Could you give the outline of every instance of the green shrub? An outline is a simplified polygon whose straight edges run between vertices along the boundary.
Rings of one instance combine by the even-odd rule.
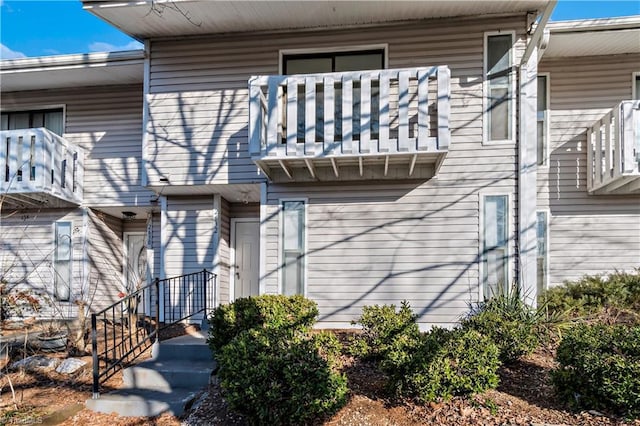
[[[388,351],[396,352],[395,356],[401,356],[397,353],[410,351],[415,345],[419,339],[420,333],[416,321],[417,317],[412,311],[408,303],[404,300],[397,311],[395,305],[383,305],[365,306],[358,322],[362,327],[362,334],[357,337],[351,346],[351,351],[355,355],[371,359],[382,359],[386,357]]]
[[[242,332],[222,348],[218,355],[218,360],[221,366],[219,376],[224,395],[233,410],[243,414],[254,424],[274,425],[289,424],[302,424],[320,416],[334,412],[345,403],[348,390],[345,376],[337,372],[337,361],[341,346],[334,334],[292,335],[284,334],[272,329],[252,329]]]
[[[476,330],[481,334],[487,336],[495,343],[499,350],[501,361],[508,363],[513,362],[523,355],[531,353],[540,344],[539,331],[539,325],[543,316],[542,312],[531,308],[521,299],[519,291],[513,291],[508,294],[503,294],[495,297],[480,305],[474,313],[460,322],[463,328]]]
[[[552,372],[552,381],[559,396],[574,407],[610,411],[630,417],[640,417],[640,327],[631,327],[619,325],[589,325],[581,324],[571,329],[562,340],[557,351],[558,368]]]
[[[540,298],[541,304],[546,304],[551,312],[566,313],[573,316],[589,315],[597,313],[604,308],[611,307],[640,310],[640,270],[636,269],[633,273],[617,272],[607,275],[587,275],[576,281],[567,281],[561,286],[551,288],[545,291]]]
[[[298,295],[293,296],[275,295],[262,295],[262,296],[242,298],[238,299],[232,303],[220,306],[214,309],[209,319],[209,345],[215,354],[235,337],[244,331],[255,329],[267,329],[280,332],[299,332],[309,330],[314,323],[318,315],[317,303]]]
[[[389,386],[396,395],[414,397],[421,401],[433,401],[441,399],[448,399],[454,396],[468,396],[497,387],[499,380],[497,373],[500,363],[498,357],[499,351],[495,344],[488,338],[474,330],[466,329],[449,330],[437,328],[422,336],[419,343],[409,357],[393,357],[397,352],[390,351],[381,364],[382,369],[389,375]]]

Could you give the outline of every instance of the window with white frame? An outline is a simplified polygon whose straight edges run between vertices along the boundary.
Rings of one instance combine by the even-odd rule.
[[[537,214],[537,291],[540,295],[547,287],[548,267],[548,213],[545,211],[538,211]]]
[[[54,273],[54,296],[61,301],[68,301],[70,298],[72,278],[72,222],[55,222],[54,259],[53,265]]]
[[[63,118],[64,116],[62,108],[46,109],[41,110],[1,112],[0,130],[12,130],[34,128],[39,128],[43,127],[59,135],[63,135],[64,127]]]
[[[370,49],[349,51],[285,54],[282,58],[282,68],[283,74],[291,75],[296,74],[312,74],[385,69],[385,49]],[[324,118],[324,84],[317,83],[315,93],[316,121],[315,125],[317,141],[323,141]],[[352,136],[355,141],[360,139],[360,109],[361,101],[360,80],[353,81],[352,96],[354,101],[352,115]],[[379,109],[379,85],[378,81],[371,81],[371,132],[374,139],[378,137]],[[306,125],[304,86],[299,86],[297,96],[298,103],[297,112],[297,142],[304,142]],[[342,137],[342,121],[338,118],[342,117],[342,83],[338,81],[335,85],[334,102],[334,133],[338,139]],[[286,108],[283,108],[283,123],[286,123]]]
[[[482,276],[484,298],[487,299],[499,294],[504,294],[508,289],[508,237],[509,233],[508,218],[508,195],[484,195],[482,202],[482,215],[483,219],[482,228],[482,264],[483,278]]]
[[[548,165],[549,145],[549,106],[548,89],[549,79],[548,75],[540,74],[537,78],[537,164],[540,166],[544,166]]]
[[[514,137],[514,83],[512,69],[512,49],[514,37],[513,33],[502,33],[498,34],[487,34],[485,41],[485,112],[485,142],[512,142]]]
[[[283,201],[281,206],[282,208],[282,229],[281,233],[282,241],[281,245],[282,253],[282,293],[286,295],[305,294],[305,233],[306,229],[305,218],[305,201]]]
[[[640,100],[640,72],[637,72],[633,74],[634,79],[633,80],[633,99],[636,100]]]

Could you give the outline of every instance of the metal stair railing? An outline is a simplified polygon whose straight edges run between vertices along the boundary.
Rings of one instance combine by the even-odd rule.
[[[216,275],[205,269],[199,272],[163,279],[155,278],[152,284],[147,285],[123,297],[117,302],[91,315],[91,326],[93,369],[93,399],[99,398],[100,386],[122,368],[133,361],[159,340],[160,330],[201,313],[205,316],[214,306],[216,298]],[[103,338],[103,349],[98,350],[98,335]],[[100,323],[102,330],[97,330]]]

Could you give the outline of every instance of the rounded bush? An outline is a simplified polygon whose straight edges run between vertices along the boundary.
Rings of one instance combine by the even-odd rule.
[[[422,401],[432,401],[451,398],[453,396],[468,396],[497,387],[499,380],[497,372],[500,362],[498,357],[499,351],[495,344],[487,337],[474,330],[464,329],[447,330],[443,329],[435,329],[424,335],[412,354],[408,357],[402,356],[393,358],[394,352],[390,352],[388,357],[381,365],[390,377],[390,385],[395,394],[414,397]]]
[[[294,333],[309,330],[315,322],[318,315],[318,309],[316,303],[299,295],[290,296],[278,295],[261,295],[261,296],[242,298],[238,299],[232,303],[220,306],[214,309],[209,319],[209,345],[216,354],[235,337],[244,331],[266,329],[273,331],[287,333]]]
[[[333,334],[323,333],[306,336],[290,336],[267,329],[260,330],[252,329],[241,333],[224,346],[218,356],[221,367],[219,373],[220,383],[226,399],[232,409],[245,415],[252,424],[277,425],[290,424],[303,424],[320,416],[331,413],[344,405],[348,391],[346,377],[337,371],[337,362],[341,345]]]
[[[640,326],[632,327],[620,325],[588,325],[582,324],[572,328],[563,338],[557,350],[557,360],[559,367],[552,372],[552,380],[558,395],[572,406],[578,408],[603,410],[630,417],[640,417]]]
[[[501,295],[491,299],[480,306],[477,312],[461,321],[462,328],[474,330],[490,338],[498,347],[500,354],[500,360],[506,363],[513,362],[523,355],[531,353],[540,344],[538,325],[540,314],[524,303],[517,292],[512,295]]]
[[[389,351],[399,352],[404,350],[409,351],[417,342],[420,335],[419,328],[416,322],[417,317],[412,311],[408,303],[404,300],[398,310],[395,305],[381,305],[365,306],[358,322],[362,327],[362,333],[351,346],[351,351],[355,355],[371,359],[383,359]]]

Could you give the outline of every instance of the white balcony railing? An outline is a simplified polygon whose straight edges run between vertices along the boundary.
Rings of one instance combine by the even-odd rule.
[[[595,194],[625,194],[640,193],[640,101],[623,101],[617,105],[608,113],[587,130],[587,186],[590,193]]]
[[[74,144],[44,128],[25,129],[0,131],[0,195],[27,205],[51,204],[53,198],[75,204],[81,204],[83,196],[82,188],[84,152],[81,148]]]
[[[406,158],[408,177],[413,174],[416,162],[436,162],[447,153],[450,137],[449,121],[450,73],[446,66],[435,67],[283,76],[257,76],[249,80],[250,100],[249,143],[252,158],[270,178],[273,166],[283,170],[289,179],[295,179],[294,167],[302,165],[313,178],[317,178],[316,167],[327,166],[338,178],[341,164],[355,164],[363,176],[363,167],[368,164],[382,164],[386,176],[390,161],[395,164]]]

